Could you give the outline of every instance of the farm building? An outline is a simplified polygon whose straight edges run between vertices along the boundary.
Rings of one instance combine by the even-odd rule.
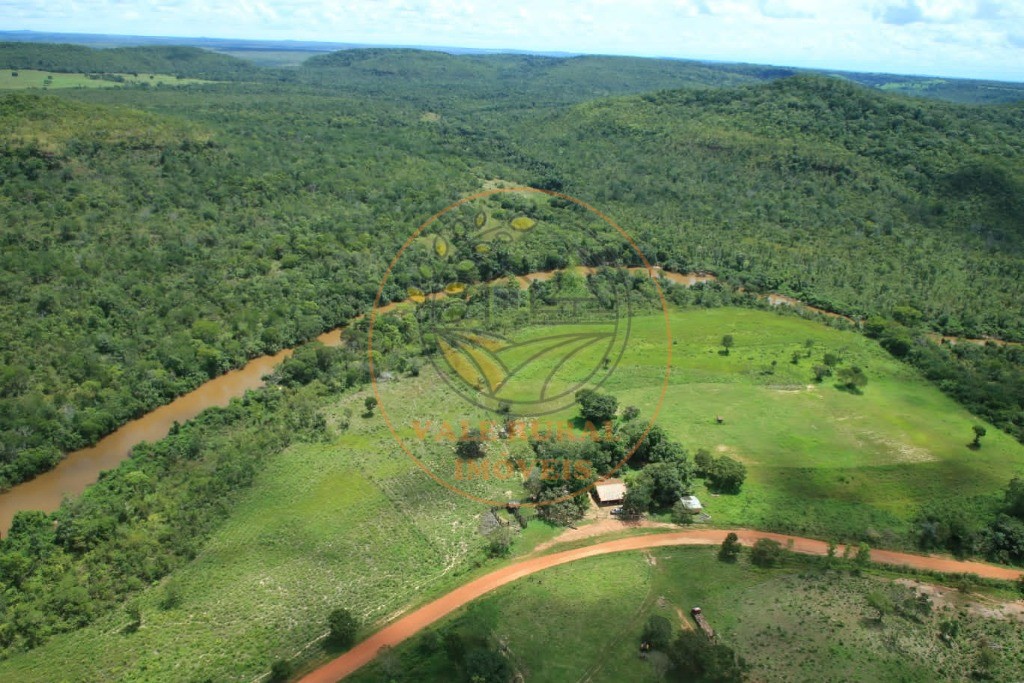
[[[697,497],[690,495],[688,496],[681,496],[680,499],[684,508],[691,514],[698,514],[702,512],[702,505]]]
[[[623,502],[627,489],[626,485],[620,480],[607,480],[596,485],[593,491],[594,498],[599,505],[605,505],[620,504]]]

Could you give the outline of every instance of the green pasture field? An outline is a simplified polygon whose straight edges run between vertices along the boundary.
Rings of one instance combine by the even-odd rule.
[[[502,502],[523,496],[518,477],[455,481],[453,446],[433,427],[418,439],[416,426],[486,419],[489,413],[468,406],[425,365],[419,375],[379,383],[380,407],[366,417],[363,404],[372,387],[324,399],[323,413],[339,435],[328,443],[295,445],[273,460],[195,560],[137,598],[143,624],[137,632],[123,633],[129,618],[121,611],[76,632],[57,636],[35,650],[0,663],[0,679],[24,681],[111,680],[252,681],[277,660],[305,661],[330,654],[314,640],[325,632],[326,613],[340,605],[353,610],[370,631],[397,614],[497,565],[484,559],[486,540],[478,531],[488,505],[457,494],[432,480],[398,447],[385,417],[427,469],[476,497]],[[714,523],[791,530],[825,538],[863,533],[869,524],[883,541],[905,530],[920,503],[996,493],[1024,466],[1024,448],[991,426],[980,450],[966,448],[976,419],[865,338],[791,316],[746,309],[693,309],[671,313],[671,346],[660,314],[635,317],[625,354],[603,388],[649,416],[658,411],[658,422],[692,452],[701,446],[745,461],[751,473],[740,495],[715,497],[699,492]],[[736,591],[765,577],[694,559],[703,569],[671,591],[667,583],[619,585],[612,575],[606,583],[624,596],[612,617],[582,609],[572,624],[600,651],[612,652],[618,632],[650,595],[664,595],[682,609],[704,600],[721,626],[745,633],[748,617],[716,617],[734,595],[714,592],[719,585]],[[810,381],[812,367],[825,351],[842,352],[845,364],[859,363],[870,379],[861,396]],[[607,559],[623,573],[653,583],[658,575],[634,555]],[[519,556],[557,532],[541,523],[531,523],[512,549]],[[613,657],[599,675],[620,681],[640,664],[631,650],[619,666]],[[526,443],[492,443],[488,461],[526,452]],[[567,670],[580,671],[591,651],[577,655],[562,638]],[[581,326],[522,329],[516,338],[577,331]],[[547,649],[516,645],[539,671]],[[671,372],[664,401],[660,398],[668,347],[672,349]],[[728,356],[719,353],[722,334],[733,334],[735,345]],[[566,421],[576,414],[572,407],[544,419]],[[170,590],[181,596],[178,606],[161,605]],[[811,339],[810,357],[790,363],[793,351],[804,353]],[[563,680],[564,671],[552,668],[543,680]],[[547,589],[554,572],[538,576]],[[539,377],[547,372],[542,365],[528,368]],[[558,609],[568,614],[576,608],[569,601]]]
[[[868,538],[876,545],[899,546],[910,521],[923,504],[946,501],[957,506],[974,505],[974,497],[1000,496],[1012,476],[1024,472],[1024,446],[989,424],[981,449],[971,450],[972,425],[981,422],[925,380],[915,370],[893,359],[872,340],[805,320],[753,310],[712,309],[673,314],[672,378],[657,422],[694,453],[698,447],[745,462],[750,474],[739,496],[714,496],[698,491],[715,524],[752,526],[825,538]],[[635,367],[614,374],[608,388],[624,404],[648,402],[652,392],[642,386],[657,382],[661,373],[660,359],[651,368]],[[841,355],[841,366],[859,365],[870,379],[860,396],[838,388],[832,377],[819,384],[812,381],[812,365],[821,364],[825,351]],[[729,355],[721,355],[721,338],[731,333],[735,344]],[[636,321],[640,337],[647,324],[657,331],[662,322],[651,318]],[[800,354],[797,365],[792,363],[793,352]]]
[[[618,681],[659,681],[668,662],[664,654],[656,652],[641,660],[638,649],[645,621],[653,614],[669,619],[675,631],[693,627],[689,611],[699,605],[721,640],[750,664],[749,680],[768,681],[896,681],[964,680],[978,670],[981,649],[988,648],[995,655],[987,670],[994,680],[1006,680],[1024,664],[1024,633],[1014,621],[986,617],[959,595],[933,601],[931,613],[917,619],[891,614],[879,621],[867,602],[867,594],[875,590],[898,602],[915,596],[911,589],[886,578],[821,569],[806,562],[769,571],[752,567],[744,555],[736,564],[719,563],[712,548],[666,548],[591,558],[540,572],[495,591],[374,661],[350,679],[359,683],[383,681],[460,680],[461,673],[450,661],[443,647],[443,634],[454,632],[477,646],[505,649],[509,663],[525,680],[552,683],[569,680]],[[950,644],[939,639],[939,622],[953,617],[960,621],[960,632]]]
[[[152,86],[177,86],[207,83],[212,81],[190,78],[180,78],[163,74],[155,74],[141,73],[137,75],[125,73],[106,75],[121,77],[123,82],[98,78],[90,78],[87,74],[54,72],[22,69],[13,70],[0,70],[0,90],[7,90],[37,88],[57,89],[72,88],[101,88],[118,87],[123,85],[148,83]]]

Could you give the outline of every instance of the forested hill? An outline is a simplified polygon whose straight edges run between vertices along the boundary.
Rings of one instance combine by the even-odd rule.
[[[455,54],[439,50],[400,48],[352,48],[310,57],[298,68],[261,68],[246,60],[211,51],[216,46],[244,46],[245,53],[259,55],[261,41],[211,41],[204,39],[183,39],[183,45],[164,44],[124,47],[124,41],[111,36],[107,47],[97,48],[82,44],[0,41],[0,68],[83,73],[127,73],[144,72],[220,81],[271,81],[342,87],[372,93],[393,92],[397,85],[409,94],[433,92],[436,97],[457,90],[459,98],[486,98],[505,107],[513,100],[530,107],[553,102],[574,102],[604,96],[678,88],[716,88],[759,83],[801,74],[820,74],[824,72],[790,67],[688,60],[585,55],[563,57],[523,54]],[[884,91],[963,103],[995,103],[1024,101],[1024,84],[978,80],[848,72],[834,72],[833,76]],[[268,41],[263,49],[279,54],[286,46]],[[292,51],[301,58],[311,45]],[[102,42],[102,36],[82,36],[94,42]]]
[[[662,89],[690,87],[728,87],[792,75],[795,70],[751,65],[713,65],[690,61],[607,56],[552,57],[508,54],[476,55],[458,55],[414,49],[360,49],[339,51],[307,59],[298,75],[306,82],[380,92],[393,92],[397,89],[422,97],[449,98],[485,98],[492,104],[517,107],[559,102],[579,101],[616,94],[639,93]]]
[[[33,69],[58,72],[85,73],[123,73],[144,72],[212,80],[250,80],[266,77],[266,72],[243,60],[194,47],[178,46],[156,46],[95,49],[79,45],[64,44],[59,45],[17,42],[0,42],[0,69]]]
[[[279,77],[320,84],[387,92],[399,84],[403,89],[423,95],[432,89],[435,95],[458,93],[458,97],[486,97],[505,106],[512,102],[534,106],[544,103],[578,101],[613,95],[683,88],[719,88],[762,83],[797,75],[824,75],[818,71],[786,67],[686,60],[587,55],[564,57],[511,54],[461,55],[415,49],[386,49],[362,48],[338,51],[309,58],[296,73],[284,73]],[[962,103],[1003,103],[1024,101],[1024,84],[976,80],[846,72],[834,72],[833,77],[881,91]]]
[[[681,90],[591,102],[540,116],[500,136],[475,143],[480,155],[500,156],[508,149],[533,160],[539,181],[591,199],[626,222],[647,241],[647,249],[674,270],[709,269],[753,290],[783,292],[850,315],[887,314],[909,306],[913,316],[949,333],[1024,339],[1024,105],[964,106],[884,95],[837,79],[801,76],[752,87],[712,90]]]

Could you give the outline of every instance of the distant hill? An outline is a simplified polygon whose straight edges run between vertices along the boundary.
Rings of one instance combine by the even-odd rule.
[[[195,47],[179,46],[155,46],[96,49],[79,45],[18,42],[0,43],[0,69],[35,69],[47,71],[78,73],[121,73],[144,72],[214,80],[249,80],[260,77],[264,72],[246,61]]]
[[[799,73],[831,75],[884,91],[961,103],[990,104],[1024,101],[1024,83],[804,69],[792,67],[662,58],[648,58],[454,47],[376,46],[362,44],[309,41],[237,39],[0,31],[0,40],[30,46],[58,43],[68,59],[51,68],[39,65],[52,57],[53,45],[42,50],[8,51],[0,68],[29,68],[80,72],[143,71],[217,80],[252,80],[258,77],[291,80],[293,68],[270,74],[271,67],[294,66],[310,55],[299,78],[315,84],[337,84],[376,92],[382,89],[378,77],[406,78],[419,87],[457,86],[483,95],[534,95],[545,90],[542,100],[577,101],[586,97],[688,87],[720,87],[787,77]],[[183,46],[205,48],[204,53],[237,57],[235,62],[218,62],[184,55],[152,53],[151,48],[178,48]],[[64,51],[70,45],[103,48],[104,55]],[[503,91],[488,84],[466,82],[473,78],[487,80],[501,76]],[[150,51],[116,52],[146,46]]]
[[[309,57],[300,71],[305,79],[320,84],[334,84],[380,91],[394,87],[395,81],[405,81],[405,87],[422,90],[430,88],[457,88],[464,93],[507,99],[520,96],[565,102],[617,94],[648,92],[654,90],[702,87],[717,88],[771,81],[800,74],[829,75],[883,91],[962,103],[996,104],[1024,100],[1024,84],[989,81],[843,72],[831,72],[765,65],[707,62],[691,60],[589,55],[557,57],[525,54],[455,54],[445,51],[398,48],[355,48]]]
[[[601,97],[680,88],[717,88],[748,84],[795,74],[795,70],[751,65],[713,65],[693,61],[593,55],[562,57],[515,54],[456,55],[428,50],[371,48],[338,51],[309,58],[297,72],[298,79],[312,84],[341,87],[371,93],[385,93],[400,88],[402,92],[426,99],[450,100],[453,92],[458,91],[460,99],[471,98],[502,106],[524,107],[581,101]]]

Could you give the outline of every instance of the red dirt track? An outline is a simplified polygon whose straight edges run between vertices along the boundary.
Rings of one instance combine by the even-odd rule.
[[[818,540],[743,529],[728,530],[692,530],[628,537],[546,555],[531,557],[497,570],[474,580],[400,618],[355,646],[347,652],[303,677],[301,683],[333,683],[349,675],[374,659],[381,647],[395,646],[464,605],[501,586],[539,571],[585,558],[612,553],[668,546],[720,544],[731,530],[736,533],[743,545],[749,545],[761,538],[770,538],[785,545],[792,541],[794,551],[806,554],[826,555],[827,543]],[[980,563],[872,549],[871,558],[875,562],[949,573],[971,573],[986,578],[1014,580],[1021,576],[1021,571]]]

